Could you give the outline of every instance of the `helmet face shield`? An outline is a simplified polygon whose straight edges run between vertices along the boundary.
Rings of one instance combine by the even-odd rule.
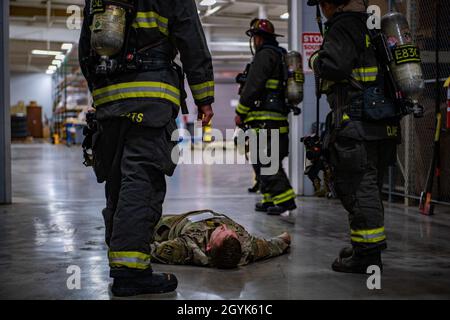
[[[255,37],[253,34],[251,37],[250,35],[249,44],[251,52],[252,55],[254,56],[256,52],[257,48],[256,47],[255,41]]]
[[[258,34],[262,35],[277,37],[282,37],[284,36],[275,33],[275,29],[273,23],[270,21],[266,19],[258,19],[256,18],[252,20],[250,25],[250,29],[246,31],[246,35],[250,37],[252,37]]]

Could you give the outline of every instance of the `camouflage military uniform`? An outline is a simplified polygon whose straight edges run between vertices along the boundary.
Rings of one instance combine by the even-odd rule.
[[[223,224],[237,233],[242,249],[242,257],[239,265],[245,265],[249,263],[281,255],[288,249],[289,245],[279,237],[277,237],[267,240],[255,237],[251,235],[241,226],[228,217],[224,215],[208,210],[191,212],[181,215],[167,215],[163,216],[155,229],[154,242],[151,247],[153,261],[168,264],[180,264],[184,265],[188,264],[204,266],[210,266],[210,261],[206,249],[210,236],[215,229]]]

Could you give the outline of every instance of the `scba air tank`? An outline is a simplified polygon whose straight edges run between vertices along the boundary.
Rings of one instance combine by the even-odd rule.
[[[123,7],[116,5],[105,5],[93,12],[93,17],[91,29],[91,46],[98,55],[104,57],[111,57],[117,54],[121,51],[124,44],[127,12]]]
[[[416,103],[425,87],[421,65],[420,51],[413,42],[411,32],[406,18],[403,14],[396,12],[391,12],[382,17],[381,22],[381,26],[382,32],[385,36],[393,57],[393,60],[389,66],[392,71],[394,78],[404,97]]]
[[[295,51],[290,51],[285,56],[288,73],[286,93],[286,96],[289,103],[295,106],[299,104],[303,101],[304,81],[304,76],[302,64],[302,58],[300,53]]]

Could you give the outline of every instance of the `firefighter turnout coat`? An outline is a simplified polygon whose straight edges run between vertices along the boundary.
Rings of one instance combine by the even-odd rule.
[[[79,53],[83,73],[88,80],[97,112],[97,119],[126,116],[138,123],[153,127],[163,126],[172,118],[176,117],[181,104],[185,98],[183,90],[184,78],[171,64],[178,52],[196,105],[200,106],[214,103],[214,82],[212,60],[198,15],[195,1],[191,0],[136,0],[137,11],[131,27],[128,49],[136,51],[144,50],[149,64],[155,61],[155,69],[146,71],[122,72],[106,77],[96,75],[87,62],[91,53],[90,38],[90,31],[92,20],[89,14],[90,0],[86,0],[83,25],[80,38]],[[158,63],[162,61],[167,63],[158,69]],[[153,47],[149,50],[145,50],[146,47]]]

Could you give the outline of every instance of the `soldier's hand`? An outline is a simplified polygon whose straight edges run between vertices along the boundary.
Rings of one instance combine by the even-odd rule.
[[[202,121],[202,126],[205,126],[209,124],[214,115],[214,113],[211,105],[206,105],[202,106],[199,106],[198,109],[198,120],[201,121]]]
[[[236,115],[235,119],[235,123],[237,127],[240,127],[242,124],[242,120],[240,116],[238,115]]]

